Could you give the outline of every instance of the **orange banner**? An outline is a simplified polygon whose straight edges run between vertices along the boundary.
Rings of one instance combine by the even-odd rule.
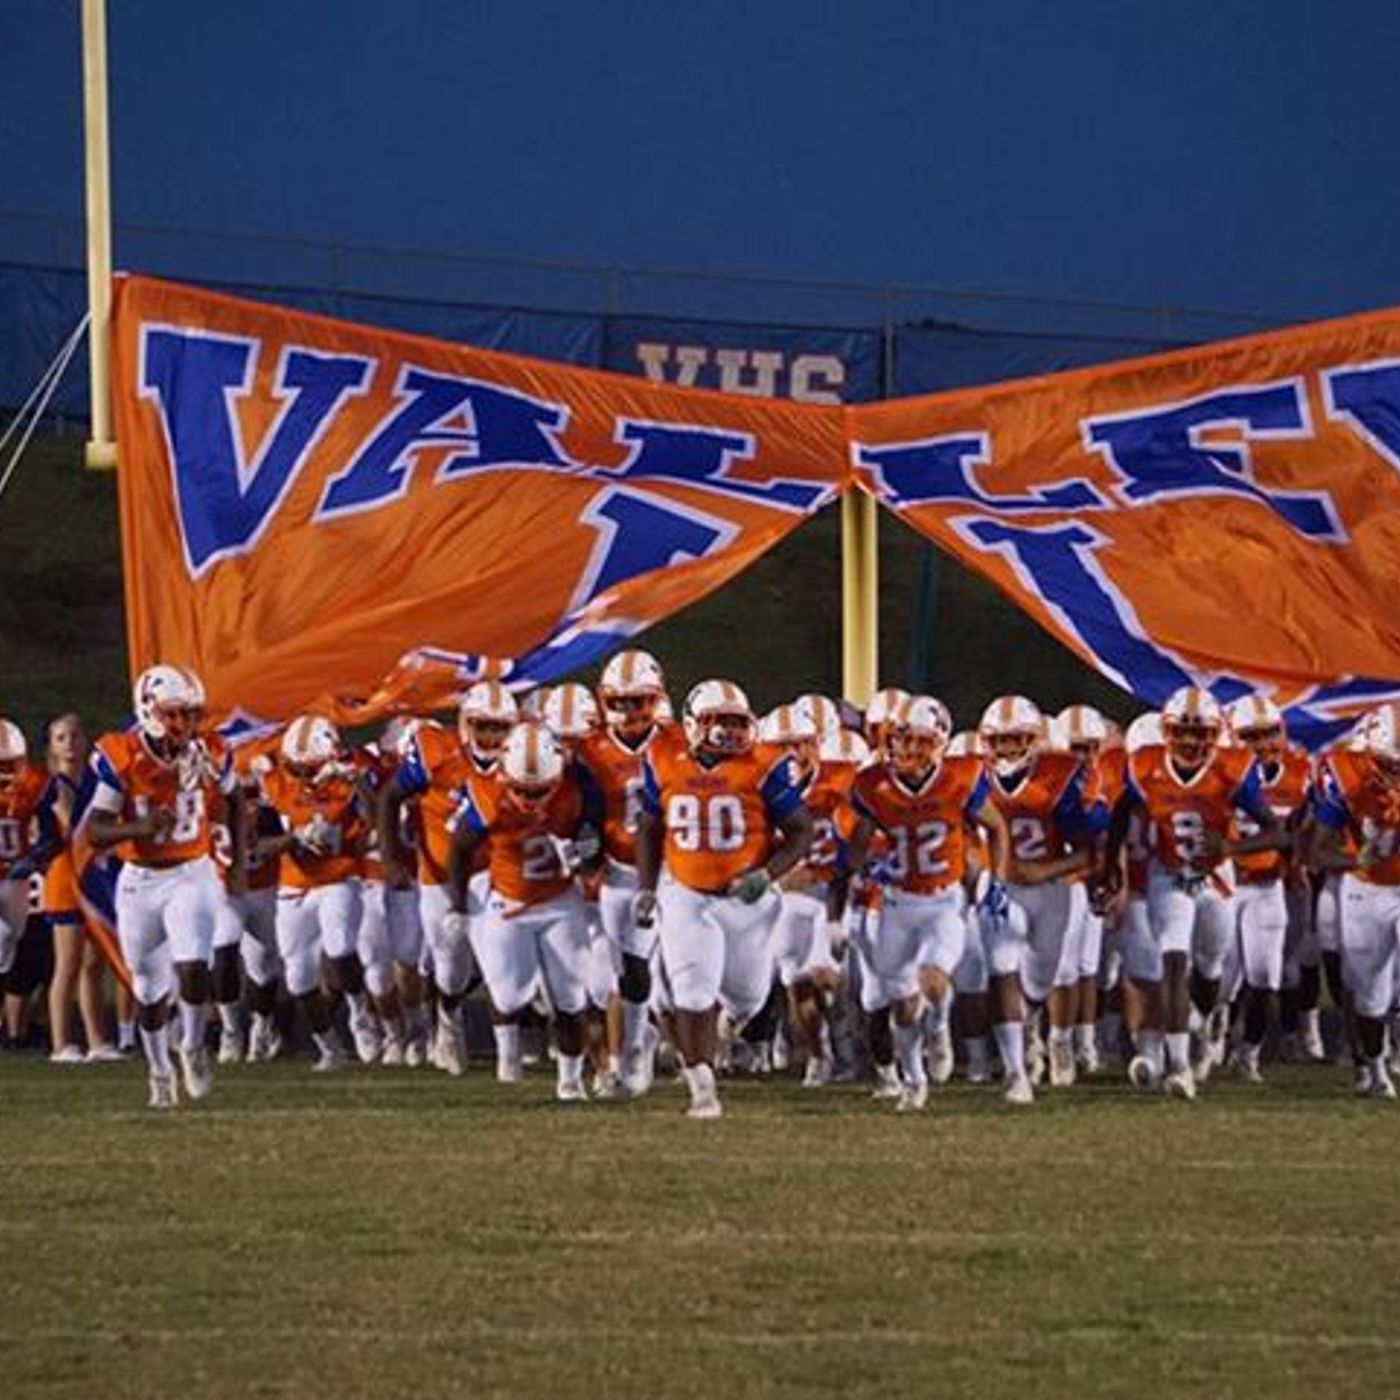
[[[204,678],[215,712],[276,720],[317,705],[348,721],[448,701],[472,677],[492,670],[537,683],[565,674],[727,581],[834,497],[845,474],[841,410],[660,387],[625,376],[569,368],[334,321],[136,276],[118,286],[114,358],[129,648],[133,669],[161,660],[190,664]]]
[[[1315,743],[1341,730],[1356,711],[1400,688],[1400,311],[1385,311],[1129,362],[849,410],[851,460],[862,488],[997,586],[1053,634],[1122,687],[1155,704],[1186,681],[1208,685],[1222,700],[1259,686],[1287,706],[1295,732]]]
[[[539,684],[566,674],[727,581],[853,481],[983,575],[1106,676],[1153,704],[1189,680],[1225,699],[1260,686],[1286,706],[1295,732],[1314,743],[1338,733],[1359,709],[1400,689],[1400,310],[1375,313],[1162,356],[954,393],[852,408],[782,403],[664,386],[362,327],[138,277],[118,290],[114,367],[131,665],[167,659],[197,668],[219,713],[277,720],[316,704],[349,721],[444,702],[480,673]]]

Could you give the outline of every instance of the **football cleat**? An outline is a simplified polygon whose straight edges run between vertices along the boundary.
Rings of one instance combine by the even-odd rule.
[[[1048,1047],[1049,1081],[1052,1087],[1063,1088],[1072,1087],[1076,1078],[1076,1063],[1072,1040],[1059,1038],[1052,1034]]]
[[[824,1056],[811,1056],[807,1061],[802,1081],[802,1088],[816,1088],[825,1086],[832,1082],[833,1068],[831,1059]]]
[[[175,1073],[163,1074],[152,1072],[149,1076],[149,1088],[148,1107],[157,1110],[169,1110],[178,1107],[178,1096],[177,1081]]]
[[[1010,1104],[1019,1106],[1028,1105],[1034,1102],[1034,1090],[1029,1076],[1025,1074],[1013,1074],[1005,1079],[1002,1095],[1004,1101]]]
[[[1182,1070],[1176,1070],[1167,1074],[1163,1081],[1163,1089],[1168,1096],[1188,1101],[1196,1100],[1197,1094],[1197,1085],[1190,1068]]]
[[[948,1083],[953,1076],[955,1065],[954,1049],[950,1029],[944,1025],[934,1031],[929,1041],[928,1056],[928,1070],[930,1078],[934,1084],[942,1085]]]
[[[181,1049],[178,1054],[183,1082],[186,1094],[192,1101],[199,1101],[207,1097],[212,1090],[213,1078],[207,1049],[201,1044],[189,1050]]]
[[[556,1084],[555,1097],[558,1102],[586,1102],[589,1097],[582,1078],[560,1079]]]
[[[217,1063],[222,1066],[238,1064],[249,1058],[247,1040],[241,1027],[228,1028],[221,1028],[217,1058]]]
[[[899,1097],[895,1103],[895,1111],[899,1113],[910,1113],[922,1111],[927,1107],[930,1091],[929,1082],[925,1081],[917,1084],[905,1085],[901,1090]]]
[[[878,1100],[895,1100],[901,1096],[902,1088],[897,1069],[892,1065],[876,1065],[876,1080],[871,1097]]]
[[[437,1068],[454,1077],[461,1077],[467,1070],[467,1051],[464,1029],[459,1014],[450,1014],[446,1016],[440,1015],[435,1046]]]

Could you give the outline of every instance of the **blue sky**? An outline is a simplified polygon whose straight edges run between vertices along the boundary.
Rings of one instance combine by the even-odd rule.
[[[1031,294],[1200,305],[1299,319],[1400,302],[1400,83],[1400,4],[1090,0],[845,4],[772,0],[709,4],[434,0],[110,0],[115,202],[118,219],[394,245],[872,281],[922,281]],[[0,207],[72,215],[82,211],[78,0],[5,0],[0,7]]]

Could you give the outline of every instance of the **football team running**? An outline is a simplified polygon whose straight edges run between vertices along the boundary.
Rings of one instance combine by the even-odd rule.
[[[634,649],[611,658],[595,691],[571,683],[518,698],[496,680],[471,685],[452,724],[400,715],[372,741],[352,745],[325,716],[303,715],[275,733],[227,744],[206,727],[202,683],[184,667],[154,665],[134,685],[134,726],[99,738],[80,777],[31,764],[20,728],[0,719],[0,976],[9,971],[40,873],[75,875],[116,859],[114,959],[132,992],[153,1109],[211,1092],[210,1022],[218,1022],[217,1062],[266,1061],[287,1052],[289,1001],[318,1072],[361,1063],[466,1071],[468,1001],[479,991],[489,1014],[499,1081],[522,1080],[530,1028],[547,1018],[561,1102],[648,1094],[660,1064],[680,1070],[692,1119],[721,1117],[717,1074],[791,1067],[811,1089],[862,1077],[900,1113],[925,1110],[933,1087],[960,1074],[1020,1106],[1121,1065],[1132,1085],[1190,1101],[1220,1067],[1258,1082],[1264,1053],[1321,1061],[1323,985],[1338,1010],[1335,1054],[1353,1068],[1358,1093],[1394,1099],[1387,1053],[1400,929],[1400,706],[1376,708],[1343,744],[1313,759],[1290,744],[1278,708],[1254,694],[1223,710],[1207,691],[1187,687],[1122,733],[1088,705],[1049,718],[1024,696],[1001,696],[963,733],[937,698],[881,690],[862,714],[809,694],[757,718],[737,683],[709,679],[690,690],[677,723],[657,659]]]

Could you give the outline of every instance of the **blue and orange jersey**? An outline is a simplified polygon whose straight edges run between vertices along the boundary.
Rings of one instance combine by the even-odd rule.
[[[572,840],[588,816],[597,814],[597,801],[585,791],[587,781],[575,766],[541,804],[524,804],[498,774],[473,776],[462,788],[453,822],[483,837],[491,887],[497,894],[517,905],[534,905],[556,897],[574,885],[574,878],[561,861],[556,842]]]
[[[277,883],[286,889],[311,889],[344,882],[360,874],[362,853],[370,831],[358,784],[352,776],[338,776],[319,782],[310,782],[294,776],[279,764],[263,774],[260,780],[262,795],[281,819],[284,830],[292,832],[317,819],[325,830],[324,851],[312,851],[295,844],[281,855]]]
[[[810,851],[804,863],[808,871],[822,880],[833,879],[840,868],[842,847],[851,839],[858,818],[850,800],[858,769],[856,764],[821,761],[811,775],[803,791],[803,797],[812,816],[813,830]]]
[[[63,845],[54,810],[56,787],[48,771],[39,765],[26,762],[18,766],[15,777],[0,790],[0,879],[8,878],[8,871],[17,862],[34,853],[51,856]]]
[[[1261,788],[1264,799],[1275,815],[1286,823],[1306,808],[1312,781],[1311,765],[1307,755],[1298,749],[1286,749],[1277,764],[1260,763]],[[1281,851],[1263,851],[1236,855],[1233,862],[1238,877],[1245,882],[1258,883],[1283,878],[1288,868],[1288,855]],[[1247,837],[1257,832],[1257,826],[1249,817],[1237,817],[1237,834]]]
[[[175,820],[167,834],[119,843],[118,854],[138,864],[173,865],[200,859],[209,854],[212,839],[209,800],[210,791],[230,792],[239,784],[228,751],[216,738],[203,739],[199,762],[168,763],[154,754],[139,732],[130,730],[103,735],[96,743],[90,761],[95,783],[90,806],[126,821],[138,820],[154,810],[167,810]]]
[[[989,783],[980,758],[972,755],[944,756],[918,790],[909,789],[887,763],[877,763],[860,770],[854,781],[851,800],[857,813],[871,821],[890,840],[886,860],[893,884],[911,894],[931,894],[962,880],[966,872],[971,830],[989,795]]]
[[[743,753],[725,756],[710,762],[695,756],[678,727],[656,736],[647,752],[644,770],[643,808],[662,821],[664,828],[663,862],[677,882],[702,893],[722,894],[733,880],[763,863],[770,853],[778,825],[804,805],[791,758],[778,746],[760,743]]]
[[[660,735],[677,728],[670,724],[661,724],[635,749],[606,730],[595,732],[580,742],[577,751],[578,761],[588,770],[601,796],[604,808],[602,834],[605,852],[610,859],[627,866],[635,865],[635,841],[645,782],[644,768],[647,751]]]
[[[402,792],[417,799],[417,817],[418,879],[424,885],[438,886],[447,883],[452,845],[451,825],[463,790],[471,778],[485,776],[454,731],[424,725],[415,735],[397,769],[396,780]]]
[[[1013,782],[993,772],[989,773],[989,797],[1006,821],[1012,860],[1031,861],[1059,858],[1074,844],[1106,830],[1110,813],[1099,795],[1096,771],[1083,765],[1073,754],[1044,750],[1033,757],[1022,774]]]
[[[1357,858],[1356,877],[1373,884],[1388,886],[1400,885],[1400,788],[1387,783],[1368,753],[1339,749],[1320,762],[1311,795],[1311,813],[1321,825],[1349,839]]]
[[[1257,761],[1249,750],[1217,748],[1187,781],[1180,778],[1163,745],[1146,745],[1130,757],[1126,793],[1145,810],[1149,824],[1152,857],[1167,869],[1199,871],[1219,863],[1224,857],[1209,859],[1206,836],[1227,840],[1240,811],[1260,822],[1272,819]]]

